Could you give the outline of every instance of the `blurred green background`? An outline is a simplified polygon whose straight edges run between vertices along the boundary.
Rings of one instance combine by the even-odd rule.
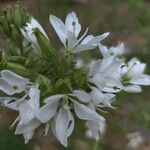
[[[83,29],[89,26],[91,33],[98,34],[105,32],[111,32],[110,36],[102,43],[109,45],[116,45],[118,41],[125,42],[126,48],[126,58],[134,57],[133,56],[148,64],[146,72],[150,74],[150,0],[22,0],[23,4],[27,9],[45,28],[49,33],[50,38],[54,46],[58,47],[62,46],[58,38],[50,25],[48,18],[50,13],[64,19],[69,12],[76,11]],[[114,111],[110,110],[110,113],[105,115],[107,122],[107,131],[103,138],[99,141],[97,150],[126,150],[131,149],[127,135],[131,133],[137,132],[141,134],[143,140],[135,150],[150,150],[150,87],[144,87],[142,93],[138,94],[130,94],[122,93],[117,96],[117,101],[113,104],[118,108]],[[51,134],[46,138],[42,138],[42,131],[39,130],[33,141],[26,145],[24,145],[22,136],[15,136],[12,130],[7,130],[17,115],[7,109],[1,110],[0,121],[0,150],[63,150],[64,148],[55,140]],[[69,145],[68,150],[93,150],[97,143],[92,140],[88,140],[85,136],[85,129],[83,123],[78,123],[73,134],[69,140]],[[0,0],[0,9],[1,9],[8,5],[14,5],[16,1],[14,0]],[[96,50],[83,55],[86,57],[97,56],[98,52]],[[1,38],[0,43],[0,48],[4,47],[4,43]]]

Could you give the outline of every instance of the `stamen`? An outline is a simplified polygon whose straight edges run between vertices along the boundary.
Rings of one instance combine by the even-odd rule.
[[[82,40],[86,35],[89,29],[89,27],[87,27],[84,33],[78,41],[78,43],[82,41]]]
[[[46,137],[48,133],[50,126],[49,122],[48,124],[47,122],[46,125],[45,130],[43,135],[45,136],[43,137]]]
[[[20,120],[20,116],[18,116],[11,126],[10,125],[9,129],[13,129],[13,128],[18,121]]]

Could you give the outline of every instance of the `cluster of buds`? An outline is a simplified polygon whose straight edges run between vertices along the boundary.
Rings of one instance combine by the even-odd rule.
[[[85,31],[83,35],[79,37],[81,30],[81,26],[75,13],[73,12],[68,14],[66,18],[65,23],[56,16],[50,15],[49,20],[52,26],[56,32],[61,42],[64,46],[65,49],[57,50],[53,47],[47,34],[42,27],[33,17],[22,15],[23,11],[20,5],[18,3],[16,7],[15,15],[11,12],[11,8],[6,9],[0,18],[0,27],[1,31],[10,41],[11,48],[1,51],[0,68],[0,87],[1,93],[0,102],[1,106],[9,108],[18,112],[19,114],[17,118],[12,125],[13,126],[17,125],[15,134],[23,134],[26,144],[33,137],[36,130],[41,124],[45,124],[45,136],[51,127],[53,133],[60,143],[66,147],[67,147],[67,139],[72,133],[75,126],[75,116],[80,119],[85,120],[85,124],[87,129],[86,136],[99,140],[104,133],[106,125],[105,119],[102,115],[106,108],[115,109],[112,104],[116,97],[116,94],[122,91],[133,93],[141,92],[141,85],[150,85],[150,76],[145,74],[144,73],[146,65],[135,58],[132,59],[127,62],[123,58],[125,47],[123,43],[119,43],[116,47],[106,47],[100,42],[110,34],[108,32],[98,36],[88,35],[88,27]],[[83,63],[83,60],[79,59],[77,53],[94,49],[98,47],[101,58],[97,60],[93,60],[87,64]]]

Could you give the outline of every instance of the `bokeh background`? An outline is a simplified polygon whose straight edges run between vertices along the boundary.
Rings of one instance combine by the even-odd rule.
[[[109,46],[113,45],[117,45],[118,41],[124,42],[126,46],[126,57],[129,58],[134,56],[140,59],[147,64],[147,68],[146,72],[150,74],[150,0],[22,0],[21,2],[27,9],[44,27],[49,32],[49,36],[54,46],[58,48],[62,46],[59,40],[50,25],[48,18],[50,13],[64,19],[68,13],[73,11],[77,13],[81,24],[84,30],[88,25],[90,28],[90,32],[96,35],[105,32],[110,32],[111,34],[103,43]],[[83,124],[76,122],[77,125],[73,134],[69,140],[69,145],[68,150],[93,150],[96,144],[98,144],[97,150],[126,150],[130,149],[141,150],[150,150],[150,87],[144,87],[142,93],[138,94],[128,94],[122,93],[118,95],[117,100],[113,105],[117,107],[115,111],[110,110],[110,113],[105,115],[107,122],[107,131],[103,138],[97,143],[92,140],[88,140],[85,136],[85,129]],[[17,114],[8,110],[1,108],[0,113],[0,150],[62,150],[64,149],[55,139],[51,133],[49,133],[48,137],[43,138],[42,133],[44,132],[40,128],[38,132],[35,136],[34,140],[25,146],[22,136],[16,136],[13,134],[14,130],[7,130],[15,118]],[[17,2],[14,0],[0,0],[0,11],[7,5],[13,5]],[[85,58],[96,57],[99,52],[95,50],[87,54],[83,54]],[[5,46],[3,39],[0,39],[0,49]]]

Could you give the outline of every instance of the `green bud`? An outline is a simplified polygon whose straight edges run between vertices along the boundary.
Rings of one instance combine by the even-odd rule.
[[[14,42],[14,41],[8,39],[7,41],[6,39],[6,44],[7,46],[6,48],[8,55],[14,56],[12,55],[18,55],[16,46]]]
[[[15,24],[18,28],[22,27],[22,16],[23,18],[22,13],[22,8],[19,1],[18,3],[17,1],[16,5],[15,14],[14,22]]]
[[[26,59],[25,57],[19,56],[11,56],[6,59],[10,62],[18,63],[23,64],[24,64],[24,63]]]
[[[6,65],[6,69],[8,69],[17,73],[20,74],[20,75],[31,79],[34,80],[37,78],[38,74],[26,68],[22,65],[15,63],[7,62]]]
[[[12,6],[8,6],[7,8],[6,15],[8,21],[10,24],[13,20],[12,12],[11,7]]]
[[[6,67],[7,63],[3,60],[1,61],[0,62],[0,70],[2,70],[6,69]]]
[[[3,31],[7,36],[10,36],[11,34],[11,30],[9,24],[4,16],[1,16],[0,19],[0,24]]]
[[[35,29],[34,30],[34,34],[36,37],[39,45],[42,51],[43,56],[50,59],[51,58],[57,57],[56,56],[56,50],[54,50],[54,47],[53,49],[48,38],[46,37],[45,36],[43,33],[42,34],[38,28]]]
[[[16,28],[14,24],[12,24],[10,25],[12,32],[12,36],[14,40],[15,41],[20,43],[21,41],[20,34]]]

